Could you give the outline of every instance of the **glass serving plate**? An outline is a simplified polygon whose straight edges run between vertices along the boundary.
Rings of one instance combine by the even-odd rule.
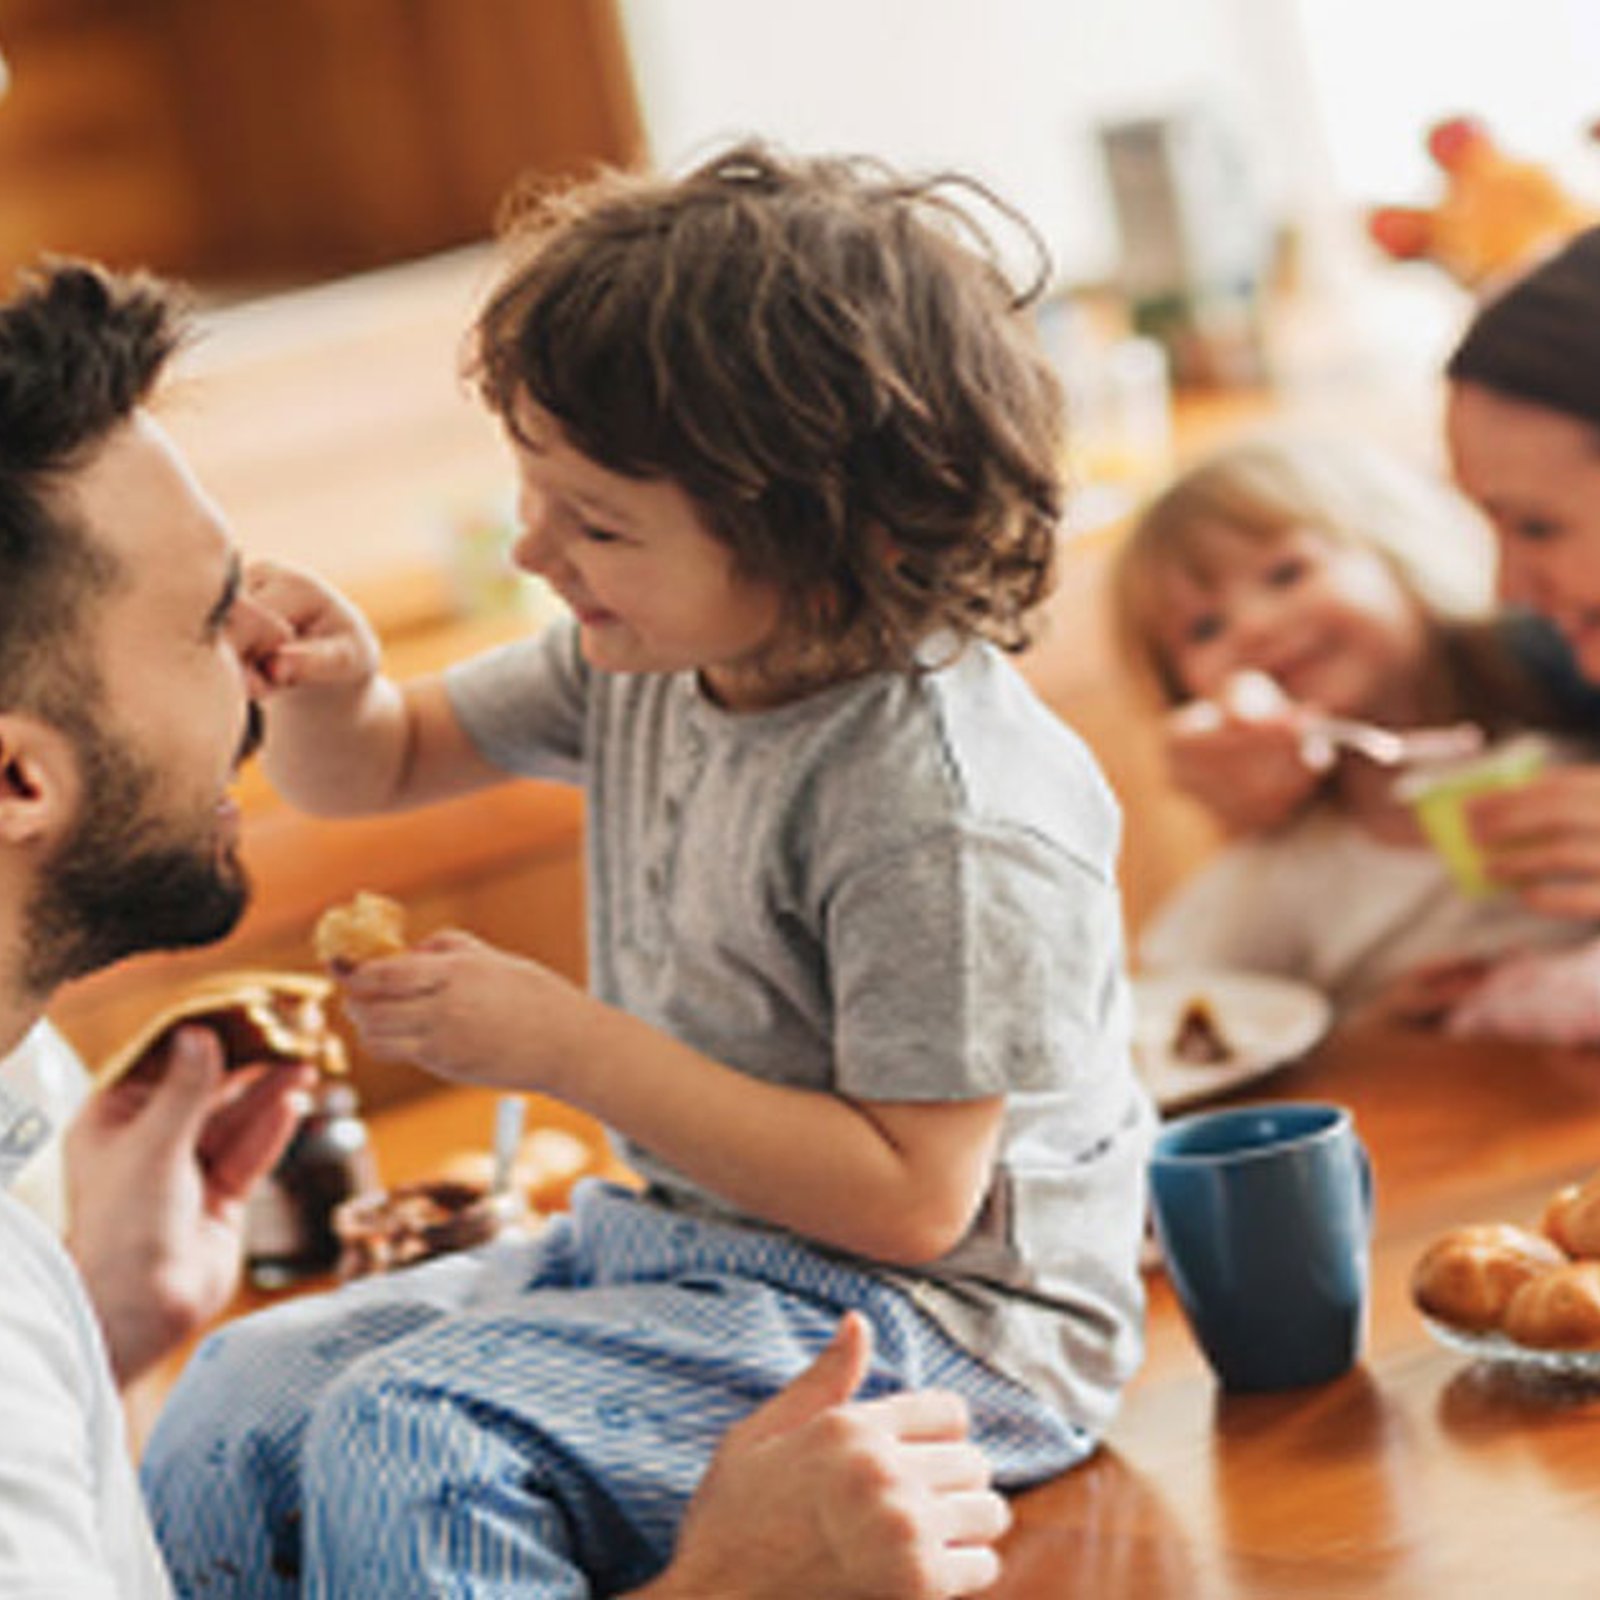
[[[1537,1348],[1521,1344],[1496,1331],[1465,1331],[1423,1315],[1424,1325],[1437,1342],[1454,1351],[1474,1358],[1550,1378],[1600,1387],[1600,1349],[1559,1349]]]

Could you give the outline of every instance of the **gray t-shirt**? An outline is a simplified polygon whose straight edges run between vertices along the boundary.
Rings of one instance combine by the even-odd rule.
[[[581,661],[574,628],[565,623],[450,670],[446,686],[460,723],[488,760],[514,773],[584,782],[588,802],[589,971],[594,992],[709,1055],[766,1081],[869,1100],[914,1101],[1006,1096],[1002,1134],[987,1196],[968,1235],[941,1261],[916,1272],[880,1267],[972,1353],[1050,1397],[1076,1422],[1098,1432],[1141,1351],[1142,1292],[1137,1267],[1151,1109],[1130,1068],[1128,998],[1115,867],[1119,811],[1090,754],[994,649],[976,644],[933,671],[860,677],[768,712],[728,713],[702,695],[694,675],[602,674]],[[625,1156],[663,1201],[760,1226],[631,1142]]]

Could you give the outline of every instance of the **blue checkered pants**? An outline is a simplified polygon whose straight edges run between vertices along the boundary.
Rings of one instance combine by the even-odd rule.
[[[580,1187],[572,1210],[532,1240],[511,1241],[284,1305],[229,1325],[203,1344],[171,1397],[145,1453],[142,1481],[178,1594],[208,1600],[402,1600],[411,1596],[572,1600],[637,1588],[664,1566],[687,1501],[725,1430],[796,1375],[826,1343],[844,1310],[859,1309],[874,1325],[875,1355],[864,1396],[930,1384],[961,1391],[1001,1482],[1015,1487],[1056,1473],[1084,1458],[1093,1441],[1024,1388],[974,1360],[896,1288],[789,1238],[688,1217],[603,1184]]]

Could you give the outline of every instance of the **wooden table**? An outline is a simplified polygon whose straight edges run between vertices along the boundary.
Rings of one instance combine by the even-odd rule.
[[[998,1600],[1061,1600],[1065,1597],[1347,1597],[1351,1600],[1591,1596],[1600,1592],[1600,1393],[1518,1378],[1436,1346],[1408,1301],[1407,1282],[1413,1261],[1436,1232],[1475,1219],[1535,1222],[1551,1190],[1600,1166],[1600,1055],[1463,1043],[1357,1026],[1330,1036],[1309,1058],[1234,1098],[1331,1099],[1350,1106],[1375,1162],[1377,1201],[1371,1329],[1360,1367],[1332,1384],[1272,1395],[1228,1396],[1217,1389],[1162,1277],[1152,1278],[1148,1362],[1128,1392],[1105,1449],[1083,1469],[1021,1497]]]
[[[1406,1288],[1412,1262],[1436,1232],[1476,1219],[1535,1222],[1550,1191],[1600,1167],[1600,1055],[1460,1042],[1354,1025],[1329,1036],[1307,1059],[1229,1098],[1332,1099],[1350,1106],[1375,1163],[1377,1202],[1371,1329],[1362,1365],[1335,1383],[1273,1395],[1227,1396],[1218,1391],[1161,1275],[1150,1277],[1149,1353],[1099,1454],[1078,1471],[1020,1496],[996,1600],[1231,1600],[1326,1596],[1328,1600],[1497,1600],[1510,1594],[1557,1600],[1600,1593],[1600,1393],[1515,1379],[1436,1346],[1411,1307]],[[385,1181],[399,1184],[434,1172],[448,1154],[487,1146],[496,1096],[489,1090],[444,1089],[379,1112],[370,1119]],[[560,1108],[539,1102],[531,1120],[583,1127]]]

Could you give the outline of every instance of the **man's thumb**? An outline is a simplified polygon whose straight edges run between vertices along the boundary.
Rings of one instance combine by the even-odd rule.
[[[830,1408],[849,1401],[866,1377],[872,1352],[871,1326],[860,1313],[851,1311],[843,1317],[828,1344],[805,1370],[750,1416],[744,1426],[747,1436],[760,1440],[798,1428]]]

